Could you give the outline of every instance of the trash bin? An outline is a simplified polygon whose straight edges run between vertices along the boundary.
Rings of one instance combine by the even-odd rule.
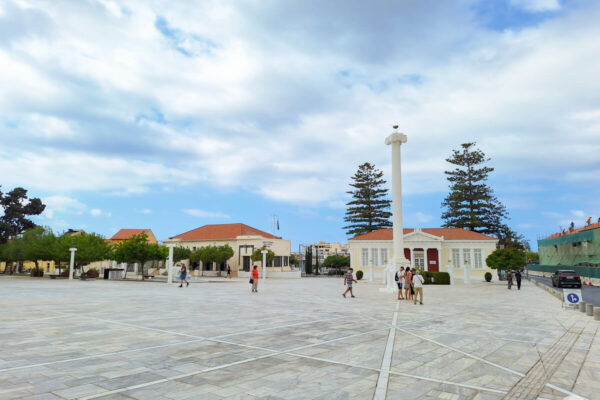
[[[106,280],[110,279],[109,278],[110,269],[106,268],[104,270],[103,278]]]

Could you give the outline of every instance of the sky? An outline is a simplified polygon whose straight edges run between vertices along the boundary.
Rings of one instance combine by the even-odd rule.
[[[293,248],[320,240],[347,243],[344,218],[351,177],[362,163],[369,162],[380,168],[391,187],[391,149],[383,143],[396,123],[409,139],[402,147],[403,209],[404,227],[438,227],[448,186],[444,171],[451,167],[445,160],[463,143],[474,142],[490,158],[491,174],[488,182],[509,213],[508,225],[537,247],[536,240],[574,223],[581,227],[587,217],[600,218],[600,2],[589,0],[417,0],[407,1],[301,0],[172,1],[130,0],[0,0],[0,184],[5,192],[20,185],[48,206],[34,221],[58,231],[80,229],[110,237],[120,228],[150,228],[160,240],[208,224],[241,222],[291,240]],[[270,227],[274,215],[279,221],[280,231]]]

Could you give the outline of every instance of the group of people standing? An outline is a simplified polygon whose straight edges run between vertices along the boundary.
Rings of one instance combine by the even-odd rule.
[[[506,274],[507,282],[507,288],[510,290],[513,284],[513,277],[515,278],[517,285],[518,290],[520,290],[522,277],[521,270],[519,269],[513,272],[513,271],[509,269]]]
[[[419,304],[423,305],[423,287],[425,280],[418,269],[409,267],[405,268],[400,266],[400,270],[395,273],[395,278],[398,288],[398,300],[413,300],[414,304],[417,304],[417,299],[419,299]]]

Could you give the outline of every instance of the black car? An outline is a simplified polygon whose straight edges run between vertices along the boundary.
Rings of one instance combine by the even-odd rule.
[[[552,276],[552,285],[559,288],[568,286],[577,288],[581,288],[582,286],[581,280],[574,270],[557,270]]]

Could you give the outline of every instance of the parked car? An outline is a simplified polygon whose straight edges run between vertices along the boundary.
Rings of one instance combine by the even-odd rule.
[[[559,288],[568,286],[572,287],[581,288],[582,286],[581,280],[574,270],[557,270],[552,276],[552,285]]]

